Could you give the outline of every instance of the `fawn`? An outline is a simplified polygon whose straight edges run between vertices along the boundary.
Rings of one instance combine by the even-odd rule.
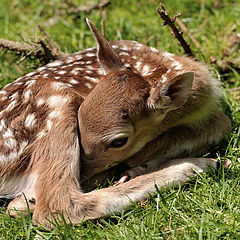
[[[16,80],[3,88],[0,92],[0,129],[2,136],[0,144],[0,197],[13,198],[8,207],[9,215],[17,216],[19,210],[25,210],[29,207],[33,212],[33,219],[36,224],[52,225],[49,221],[53,215],[64,214],[66,220],[76,224],[86,219],[93,219],[103,217],[120,210],[131,204],[131,202],[144,199],[148,193],[155,193],[155,183],[158,187],[183,183],[196,174],[193,170],[200,171],[206,170],[208,165],[217,168],[217,161],[209,158],[196,158],[214,144],[218,143],[230,130],[230,121],[220,108],[222,93],[217,80],[213,78],[202,64],[188,57],[178,56],[132,41],[117,41],[109,43],[89,20],[86,20],[97,43],[97,48],[86,49],[48,64]],[[104,189],[83,192],[85,183],[89,180],[93,185],[105,178],[119,174],[121,164],[128,168],[122,174],[118,184]]]

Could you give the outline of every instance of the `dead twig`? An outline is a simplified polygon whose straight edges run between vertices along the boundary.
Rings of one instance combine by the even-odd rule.
[[[240,87],[236,87],[238,88],[226,89],[227,92],[231,92],[240,91]]]
[[[48,35],[40,25],[38,26],[39,30],[44,38],[44,40],[42,40],[40,39],[39,43],[43,49],[46,55],[51,59],[58,59],[67,55],[67,54],[61,51],[58,45],[54,44],[53,42]],[[46,40],[46,44],[45,42]]]
[[[42,35],[43,35],[43,39],[40,39],[37,43],[29,44],[13,41],[2,39],[0,39],[0,48],[6,49],[15,52],[19,54],[19,53],[24,55],[24,58],[27,57],[31,56],[36,58],[40,58],[45,64],[52,60],[55,60],[63,57],[67,55],[66,53],[61,52],[60,48],[54,44],[50,38],[43,29],[43,28],[39,26],[39,29]]]
[[[82,12],[86,12],[89,13],[93,10],[100,9],[102,9],[106,7],[111,3],[110,0],[100,0],[98,4],[89,6],[86,5],[77,7],[76,5],[73,6],[68,9],[67,12],[70,14],[77,14]],[[67,3],[69,4],[68,0]]]
[[[191,40],[195,45],[197,48],[200,48],[200,45],[194,37],[188,30],[184,23],[179,19],[177,17],[176,22],[184,33],[186,33]]]
[[[9,49],[7,50],[15,51],[19,53],[23,53],[26,54],[30,52],[32,52],[33,55],[38,55],[38,52],[40,52],[35,50],[39,47],[39,46],[35,44],[32,45],[24,43],[17,42],[9,40],[4,39],[0,39],[0,48]]]
[[[106,37],[105,28],[105,22],[107,18],[107,9],[105,8],[101,8],[100,11],[102,20],[101,21],[101,31],[103,36]]]
[[[202,29],[206,24],[208,21],[208,19],[205,19],[201,24],[194,32],[199,32],[201,29],[202,31]]]
[[[106,37],[105,30],[105,21],[102,17],[101,24],[101,31],[103,36]]]
[[[163,20],[164,21],[163,26],[166,25],[167,25],[171,28],[172,32],[176,38],[177,39],[184,50],[185,54],[189,55],[190,56],[194,57],[194,56],[190,48],[190,46],[185,40],[182,35],[183,34],[179,27],[176,27],[174,23],[178,16],[179,17],[181,15],[180,13],[175,16],[171,18],[168,15],[168,13],[165,8],[163,4],[161,2],[160,5],[161,9],[159,8],[157,8],[157,11],[160,16]]]

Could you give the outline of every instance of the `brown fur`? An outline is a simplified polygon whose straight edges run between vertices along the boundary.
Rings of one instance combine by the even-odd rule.
[[[215,159],[193,158],[203,153],[210,145],[218,143],[230,129],[230,121],[220,110],[221,92],[218,82],[212,78],[203,65],[186,57],[179,57],[150,48],[145,45],[130,41],[120,41],[108,43],[90,21],[88,23],[97,42],[97,49],[90,49],[74,54],[43,67],[15,81],[0,92],[0,102],[2,111],[0,115],[0,131],[3,136],[0,142],[0,184],[0,195],[15,197],[8,207],[10,215],[17,215],[16,210],[28,209],[22,191],[29,202],[35,223],[52,225],[46,220],[63,213],[67,220],[77,224],[85,219],[92,219],[106,216],[127,206],[133,201],[141,200],[149,193],[155,192],[154,183],[159,186],[172,185],[184,182],[194,175],[193,168],[198,171],[207,170],[207,164],[216,167]],[[108,177],[122,174],[135,178],[125,183],[104,189],[84,193],[83,188],[87,189],[87,181],[91,187]],[[122,146],[116,148],[114,143],[126,139]],[[119,166],[127,166],[129,170],[121,173]],[[145,167],[139,166],[144,163]]]

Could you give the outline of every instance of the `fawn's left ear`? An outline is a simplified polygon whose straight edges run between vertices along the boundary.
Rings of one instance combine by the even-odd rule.
[[[150,91],[150,95],[147,101],[147,104],[149,108],[156,109],[161,109],[161,112],[165,113],[171,110],[177,109],[178,108],[182,106],[187,100],[190,94],[194,77],[194,73],[192,72],[187,72],[177,76],[169,81],[167,81],[164,83],[158,86],[154,87],[152,87]]]
[[[90,20],[86,18],[87,23],[94,37],[97,44],[97,54],[99,62],[105,74],[107,74],[114,71],[123,70],[124,68],[124,66],[122,62],[119,57],[106,39],[98,30]]]

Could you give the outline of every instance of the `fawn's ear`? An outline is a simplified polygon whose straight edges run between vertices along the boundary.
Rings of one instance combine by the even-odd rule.
[[[86,18],[87,23],[94,37],[97,44],[97,54],[99,62],[105,74],[107,74],[111,72],[124,69],[124,66],[122,62],[119,57],[106,39],[98,30],[90,20]]]
[[[194,76],[193,72],[187,72],[177,76],[169,81],[155,87],[152,87],[150,91],[150,95],[147,101],[148,107],[154,109],[161,109],[161,113],[162,112],[166,113],[168,111],[179,108],[181,106],[186,102],[190,94],[191,89]]]

